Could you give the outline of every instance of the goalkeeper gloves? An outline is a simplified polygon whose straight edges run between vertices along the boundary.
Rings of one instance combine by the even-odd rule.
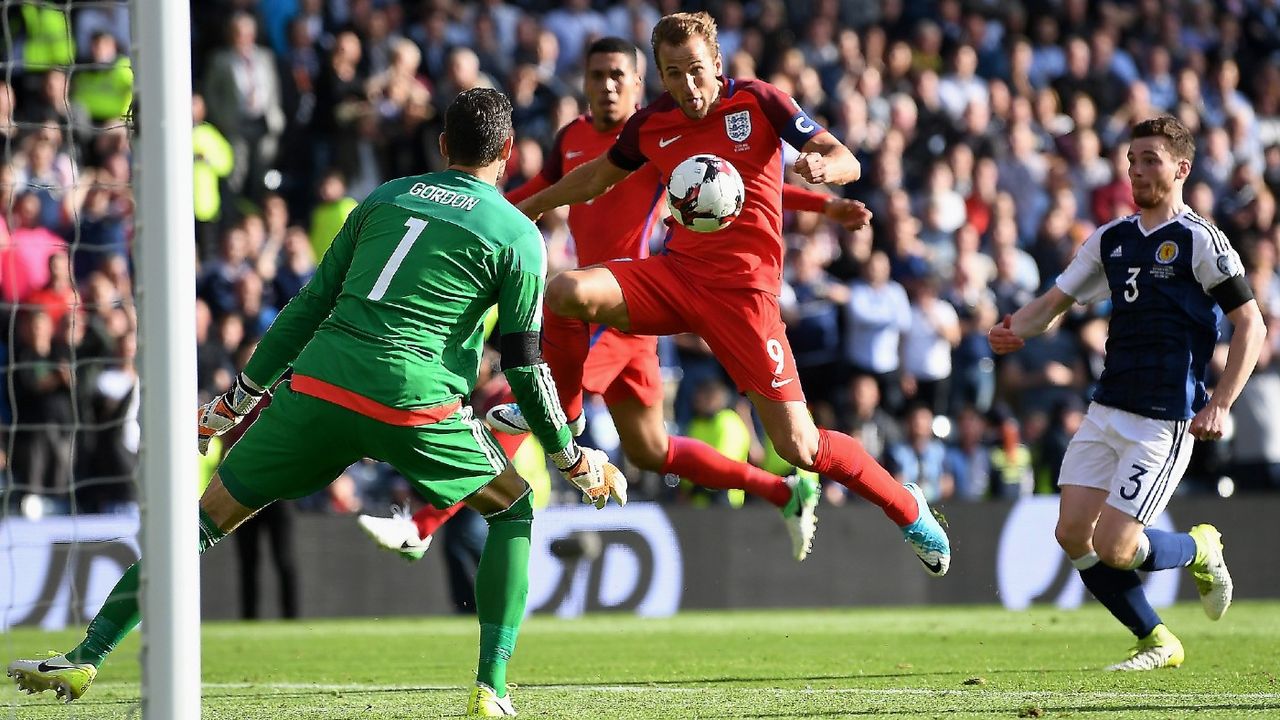
[[[583,491],[585,500],[591,503],[598,509],[603,509],[611,496],[621,507],[627,503],[627,481],[620,471],[608,461],[606,454],[599,450],[580,446],[572,442],[563,450],[551,455],[552,461],[568,481]]]
[[[232,386],[227,392],[211,401],[198,410],[199,453],[204,456],[207,452],[212,438],[223,434],[241,422],[267,392],[254,385],[241,373],[236,378]]]

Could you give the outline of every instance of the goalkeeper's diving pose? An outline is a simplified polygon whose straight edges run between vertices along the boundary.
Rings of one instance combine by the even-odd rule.
[[[536,226],[504,199],[494,186],[512,151],[511,104],[503,94],[479,88],[460,94],[447,111],[440,147],[450,166],[443,172],[398,179],[379,187],[349,215],[308,286],[282,311],[229,391],[199,410],[200,449],[238,423],[291,365],[295,373],[227,456],[199,502],[199,547],[202,553],[262,507],[278,499],[305,497],[325,487],[352,463],[366,456],[389,462],[438,508],[462,501],[486,516],[490,528],[476,579],[476,607],[481,630],[477,683],[471,692],[468,715],[514,716],[505,675],[525,609],[532,512],[530,490],[488,431],[464,403],[476,383],[486,311],[498,304],[503,368],[532,431],[560,470],[598,506],[626,500],[626,481],[600,452],[575,444],[539,349],[546,266],[544,244]],[[116,585],[79,645],[64,654],[10,663],[8,673],[26,691],[53,690],[69,702],[83,695],[110,651],[139,623],[139,564],[133,565]]]

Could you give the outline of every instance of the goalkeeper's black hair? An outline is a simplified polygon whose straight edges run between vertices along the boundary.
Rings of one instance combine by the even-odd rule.
[[[481,167],[491,164],[498,159],[504,143],[512,134],[512,106],[509,99],[501,92],[487,88],[473,88],[458,95],[446,110],[444,135],[449,164],[467,167]]]

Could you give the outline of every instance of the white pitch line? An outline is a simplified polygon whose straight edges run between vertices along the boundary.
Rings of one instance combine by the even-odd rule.
[[[1280,693],[1226,693],[1214,692],[1196,693],[1180,692],[1158,693],[1147,692],[1093,691],[999,690],[976,688],[972,690],[917,688],[794,688],[734,687],[736,693],[748,692],[780,694],[836,694],[878,696],[935,696],[968,697],[977,696],[1012,699],[1035,698],[1052,699],[1062,697],[1082,698],[1098,700],[1123,699],[1166,699],[1213,701],[1280,700]],[[356,694],[363,692],[413,691],[465,691],[468,686],[438,685],[380,685],[301,683],[238,683],[203,683],[204,689],[253,689],[286,691],[345,692]],[[715,688],[681,687],[658,685],[610,685],[548,684],[544,685],[523,685],[516,688],[521,693],[547,691],[686,694],[705,692]]]

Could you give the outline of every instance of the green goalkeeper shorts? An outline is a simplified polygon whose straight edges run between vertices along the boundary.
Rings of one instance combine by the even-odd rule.
[[[352,464],[366,457],[390,463],[433,506],[443,509],[451,506],[487,484],[508,465],[507,457],[485,426],[465,406],[438,423],[411,427],[386,424],[318,398],[296,392],[286,383],[274,396],[272,402],[233,447],[218,470],[224,485],[236,502],[250,508],[260,508],[275,500],[305,497],[324,489]]]

